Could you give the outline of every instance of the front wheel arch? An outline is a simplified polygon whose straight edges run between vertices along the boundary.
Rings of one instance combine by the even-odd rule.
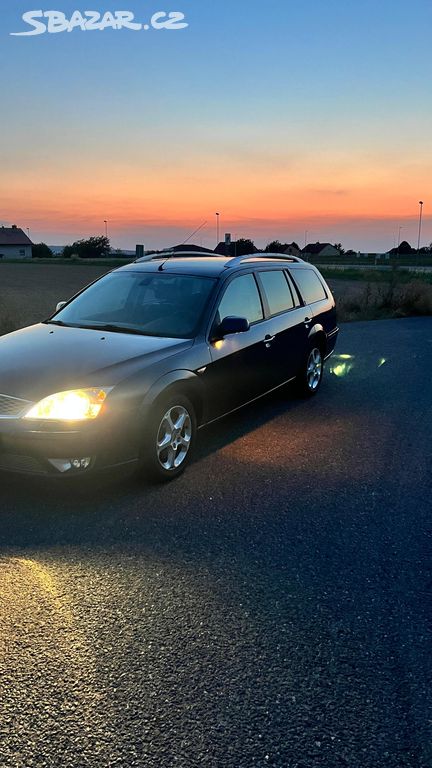
[[[181,394],[188,398],[194,407],[198,424],[200,424],[203,416],[204,406],[204,398],[203,383],[197,374],[191,371],[185,370],[178,370],[165,375],[156,381],[147,393],[142,403],[140,411],[140,416],[146,420],[154,407],[161,399],[176,393]]]

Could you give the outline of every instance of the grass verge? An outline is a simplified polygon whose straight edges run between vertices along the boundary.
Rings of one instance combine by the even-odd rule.
[[[415,272],[405,269],[381,270],[369,269],[332,269],[318,266],[318,268],[325,278],[334,280],[363,282],[366,283],[391,283],[406,284],[415,281],[420,281],[427,284],[432,284],[432,273],[428,272]]]
[[[421,280],[412,280],[407,283],[388,282],[378,286],[374,286],[369,282],[354,296],[341,297],[338,302],[338,314],[340,321],[345,322],[360,320],[368,320],[432,315],[432,284]]]

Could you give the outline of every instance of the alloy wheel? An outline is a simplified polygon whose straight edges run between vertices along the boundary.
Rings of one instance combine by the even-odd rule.
[[[178,469],[184,462],[189,452],[192,439],[192,420],[190,415],[185,406],[172,406],[164,415],[161,421],[158,432],[156,445],[158,461],[162,468],[168,471],[173,471]]]
[[[317,389],[321,381],[323,365],[321,351],[317,348],[313,348],[310,353],[307,364],[307,371],[306,375],[308,388],[313,392]]]

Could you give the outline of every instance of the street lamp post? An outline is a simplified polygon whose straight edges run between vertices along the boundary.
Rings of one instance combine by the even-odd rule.
[[[306,250],[308,238],[311,233],[310,230],[306,230],[305,232],[304,243],[305,241],[304,250],[306,254]],[[309,261],[309,256],[306,256],[306,261],[310,262]]]
[[[420,211],[419,218],[419,222],[418,243],[418,247],[417,252],[419,257],[419,255],[421,238],[422,220],[423,206],[423,201],[419,201]]]
[[[105,228],[105,236],[107,239],[108,235],[108,221],[106,220],[104,220]]]
[[[217,246],[219,245],[220,241],[220,213],[218,212],[216,212],[217,231]]]

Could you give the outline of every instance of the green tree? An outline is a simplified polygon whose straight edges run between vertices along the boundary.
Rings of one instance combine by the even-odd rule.
[[[54,255],[51,249],[45,243],[41,242],[33,245],[32,248],[32,254],[33,258],[52,258]]]
[[[75,255],[84,259],[96,259],[109,257],[111,254],[110,239],[104,236],[98,236],[76,241],[70,245],[65,246],[63,253],[63,258],[69,258]]]
[[[417,253],[416,249],[412,248],[410,244],[406,241],[402,241],[398,247],[395,247],[390,250],[389,253],[396,256],[401,255],[411,255]]]
[[[287,244],[282,244],[280,241],[276,240],[271,242],[266,246],[265,251],[267,253],[284,253],[288,246]]]
[[[337,243],[333,245],[339,252],[339,253],[341,256],[345,254],[345,251],[341,243]]]
[[[241,238],[235,244],[235,250],[236,256],[242,256],[258,252],[253,241],[249,239]]]
[[[417,251],[406,241],[402,241],[400,244],[399,249],[395,249],[401,254],[408,255],[415,253]]]

